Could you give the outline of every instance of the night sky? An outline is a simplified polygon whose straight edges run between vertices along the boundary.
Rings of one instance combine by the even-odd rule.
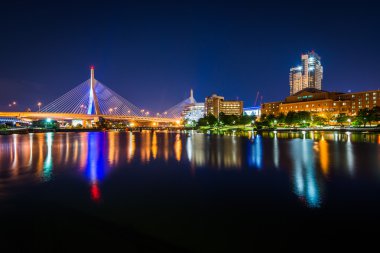
[[[379,70],[380,23],[379,9],[375,2],[318,1],[289,2],[249,1],[154,1],[150,2],[138,1],[113,1],[80,1],[57,1],[61,4],[15,0],[0,4],[0,110],[8,110],[8,104],[16,99],[18,110],[23,111],[27,107],[37,110],[37,101],[48,103],[89,78],[89,65],[95,65],[95,78],[114,90],[137,106],[154,112],[162,111],[188,97],[190,88],[194,89],[196,101],[204,101],[205,96],[215,93],[222,95],[227,99],[243,99],[246,106],[253,105],[258,90],[263,95],[263,102],[280,100],[288,95],[289,68],[299,63],[301,53],[314,50],[321,56],[324,69],[323,89],[333,91],[356,91],[380,89]]]

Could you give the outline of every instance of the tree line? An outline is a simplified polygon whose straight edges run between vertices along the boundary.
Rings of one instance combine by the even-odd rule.
[[[356,116],[349,116],[346,114],[342,113],[335,115],[331,112],[325,112],[321,115],[314,115],[310,112],[306,111],[301,111],[297,112],[293,111],[289,111],[287,114],[281,113],[277,116],[270,114],[269,115],[263,114],[261,115],[259,125],[267,127],[274,127],[278,125],[290,126],[292,127],[297,126],[301,126],[306,127],[312,125],[321,126],[325,125],[329,125],[332,123],[338,124],[342,126],[346,124],[354,126],[366,126],[367,124],[372,125],[372,123],[380,121],[380,107],[374,107],[373,109],[365,108],[360,110]]]

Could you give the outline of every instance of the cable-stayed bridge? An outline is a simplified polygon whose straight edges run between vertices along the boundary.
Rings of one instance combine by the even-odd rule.
[[[0,117],[13,117],[29,119],[42,119],[49,118],[59,120],[72,120],[76,119],[85,120],[95,120],[101,118],[112,120],[124,120],[134,122],[173,123],[177,125],[181,117],[181,114],[185,106],[195,102],[192,91],[190,97],[167,110],[163,112],[152,115],[149,112],[139,108],[121,96],[111,89],[95,79],[93,66],[91,69],[91,74],[89,79],[69,91],[57,99],[43,107],[39,112],[0,112]]]

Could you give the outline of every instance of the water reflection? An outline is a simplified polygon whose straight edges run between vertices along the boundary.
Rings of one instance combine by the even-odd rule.
[[[49,182],[54,183],[54,179],[62,174],[75,175],[85,178],[88,183],[88,196],[94,201],[99,202],[102,198],[103,183],[110,173],[117,173],[122,170],[153,168],[167,169],[169,167],[188,168],[194,176],[197,170],[205,169],[209,171],[226,170],[246,170],[252,172],[248,177],[258,176],[262,170],[289,174],[292,191],[307,207],[316,208],[322,206],[325,196],[325,185],[337,177],[344,176],[354,180],[360,177],[372,177],[379,174],[378,157],[380,153],[379,134],[366,134],[323,132],[275,132],[258,134],[250,132],[247,138],[232,136],[204,135],[193,132],[186,135],[179,133],[142,131],[122,133],[116,132],[68,133],[55,133],[0,136],[0,197],[13,193],[12,188],[22,185],[26,182],[38,183]]]
[[[293,170],[294,192],[310,207],[314,208],[320,206],[321,198],[320,194],[321,188],[321,183],[317,177],[315,165],[315,159],[313,149],[314,142],[304,139],[302,140],[293,140],[291,143],[291,152],[288,154],[291,156],[293,163]]]
[[[175,140],[174,147],[175,157],[178,162],[182,161],[181,160],[182,146],[181,135],[179,134],[177,134],[175,138],[176,138]]]
[[[43,172],[42,177],[44,181],[49,181],[51,178],[53,168],[53,164],[52,149],[54,133],[47,133],[46,136],[46,142],[47,150],[45,160],[43,166]]]
[[[251,139],[251,144],[249,147],[250,152],[249,153],[248,164],[258,169],[261,169],[262,167],[263,154],[262,141],[262,136],[260,135],[253,136],[255,135],[253,135]]]
[[[324,175],[327,176],[329,171],[329,164],[328,147],[328,143],[322,136],[322,138],[319,142],[320,160],[321,168]]]
[[[347,137],[346,152],[346,156],[347,168],[350,175],[353,176],[354,174],[354,160],[355,154],[353,151],[353,146],[351,140],[351,134],[349,133],[347,133]]]
[[[279,147],[277,135],[277,132],[273,133],[275,134],[273,141],[273,160],[275,168],[279,169]]]

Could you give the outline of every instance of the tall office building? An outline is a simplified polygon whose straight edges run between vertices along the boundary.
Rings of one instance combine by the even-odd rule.
[[[323,73],[323,69],[320,58],[314,51],[313,51],[306,54],[302,54],[301,59],[302,61],[302,65],[290,69],[289,86],[290,84],[290,95],[292,95],[303,89],[308,88],[313,88],[321,90],[322,86]]]
[[[290,74],[289,78],[290,86],[290,93],[291,95],[301,90],[302,90],[303,85],[302,80],[302,68],[303,67],[299,66],[290,69]]]

